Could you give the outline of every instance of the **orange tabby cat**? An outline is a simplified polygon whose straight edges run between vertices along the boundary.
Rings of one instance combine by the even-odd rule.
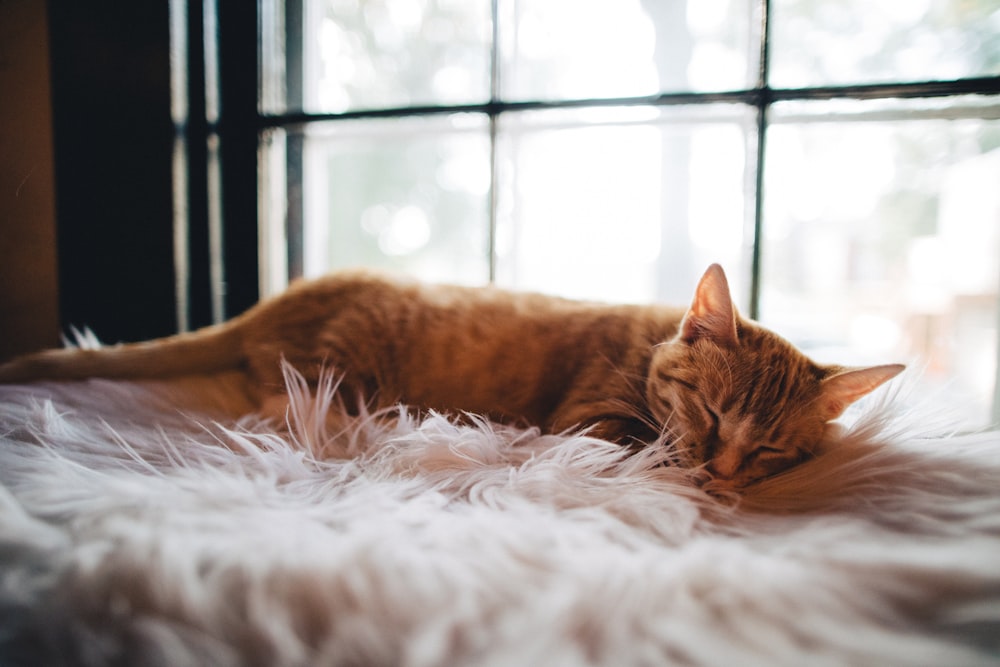
[[[24,357],[0,367],[0,382],[90,377],[147,378],[242,368],[249,373],[261,404],[284,391],[280,360],[284,358],[314,384],[324,366],[332,366],[345,375],[340,391],[352,400],[359,394],[380,405],[404,403],[425,408],[483,414],[497,420],[538,425],[550,433],[588,426],[594,435],[625,443],[643,444],[665,434],[693,465],[702,464],[716,478],[739,486],[790,467],[807,456],[823,434],[827,422],[839,416],[848,405],[903,370],[899,364],[853,369],[818,365],[775,334],[737,315],[722,268],[713,264],[702,277],[688,311],[661,306],[604,305],[499,289],[425,285],[390,279],[366,272],[346,272],[299,284],[226,323],[155,341],[90,350],[55,350]]]

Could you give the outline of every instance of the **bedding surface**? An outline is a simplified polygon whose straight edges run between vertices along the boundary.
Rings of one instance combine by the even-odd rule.
[[[105,381],[0,387],[0,665],[1000,665],[1000,434],[952,435],[946,423],[875,399],[815,460],[740,493],[707,492],[694,472],[667,465],[669,452],[648,450],[635,455],[584,434],[548,435],[473,419],[397,411],[350,416],[323,392],[311,396],[292,373],[288,377],[293,396],[286,420],[253,417],[238,373],[154,383]]]

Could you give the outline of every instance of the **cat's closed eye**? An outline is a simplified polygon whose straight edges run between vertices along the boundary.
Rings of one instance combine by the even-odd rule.
[[[768,445],[761,445],[754,450],[750,455],[752,457],[762,459],[771,459],[779,457],[784,457],[789,455],[789,450],[783,447]]]
[[[721,426],[721,418],[717,411],[710,407],[706,406],[704,409],[704,413],[707,417],[706,424],[711,436],[718,437]]]

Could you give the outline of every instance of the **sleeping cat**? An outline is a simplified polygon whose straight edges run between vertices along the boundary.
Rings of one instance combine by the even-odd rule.
[[[902,371],[901,364],[854,369],[817,365],[782,338],[737,314],[722,267],[712,264],[699,282],[691,306],[686,310],[656,305],[604,305],[486,287],[429,286],[357,271],[301,282],[226,323],[154,341],[89,350],[56,350],[28,355],[0,367],[0,382],[91,377],[152,378],[241,368],[248,372],[261,405],[283,393],[282,357],[315,385],[324,365],[344,373],[339,390],[349,403],[360,396],[379,405],[405,404],[442,411],[478,413],[499,421],[537,425],[549,433],[589,427],[590,434],[629,445],[649,444],[664,435],[691,465],[702,465],[715,478],[737,487],[789,468],[809,455],[827,427],[848,405]]]

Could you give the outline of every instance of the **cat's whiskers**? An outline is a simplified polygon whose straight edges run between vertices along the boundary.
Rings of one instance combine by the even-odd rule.
[[[608,401],[609,405],[619,410],[621,415],[626,418],[636,420],[651,431],[658,434],[658,437],[662,437],[663,428],[649,412],[648,409],[641,407],[637,402],[616,398]]]
[[[636,372],[629,372],[611,360],[611,359],[606,353],[602,352],[600,356],[607,364],[612,373],[627,381],[630,386],[634,384],[644,385],[647,378],[646,370],[642,373]]]

